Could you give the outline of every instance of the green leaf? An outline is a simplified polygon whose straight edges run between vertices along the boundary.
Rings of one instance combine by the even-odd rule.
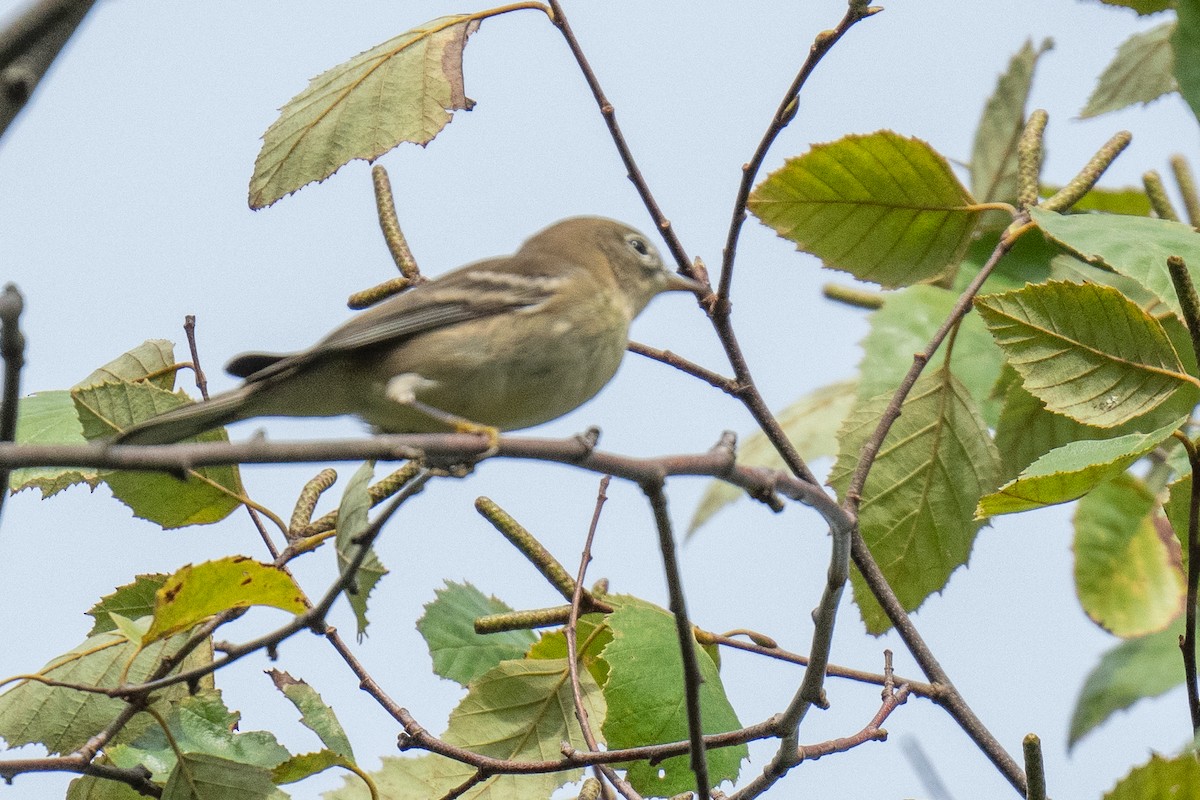
[[[1178,89],[1173,72],[1174,68],[1171,40],[1175,27],[1175,22],[1168,22],[1147,31],[1134,34],[1120,45],[1114,58],[1101,75],[1080,116],[1086,118],[1118,110],[1137,103],[1145,104]]]
[[[814,146],[808,154],[790,160],[753,190],[747,206],[760,220],[803,250],[820,257],[827,267],[850,272],[859,278],[893,288],[942,277],[963,258],[981,213],[971,196],[955,177],[945,159],[922,140],[903,137],[889,130],[871,134],[849,136],[835,142]]]
[[[135,382],[144,380],[151,385],[169,392],[173,390],[178,366],[174,357],[172,341],[160,339],[148,340],[97,369],[71,388],[76,389],[90,388],[105,383]]]
[[[1099,0],[1106,5],[1125,7],[1135,11],[1140,16],[1148,15],[1170,9],[1176,7],[1176,0]]]
[[[314,78],[306,89],[283,106],[280,116],[266,131],[250,184],[250,206],[255,209],[267,206],[311,182],[323,180],[354,158],[371,161],[405,141],[425,145],[450,122],[454,110],[469,110],[475,103],[465,96],[461,57],[468,38],[479,27],[479,19],[466,15],[440,17],[387,41]]]
[[[1122,187],[1118,188],[1094,187],[1071,207],[1072,212],[1096,211],[1111,214],[1148,217],[1153,213],[1149,198],[1142,187]],[[1038,191],[1042,198],[1049,198],[1060,190],[1063,186],[1043,184]]]
[[[163,791],[162,800],[270,800],[276,791],[271,776],[270,770],[201,753],[186,753],[180,758]]]
[[[357,470],[347,485],[339,506],[335,542],[339,572],[344,574],[361,547],[355,542],[369,527],[368,513],[372,505],[368,491],[374,471],[375,462],[367,461]],[[372,549],[361,563],[346,594],[357,621],[357,633],[360,641],[364,635],[368,624],[366,613],[369,595],[378,582],[388,571]]]
[[[1092,620],[1107,630],[1124,638],[1149,634],[1165,629],[1183,610],[1186,591],[1183,576],[1168,544],[1173,537],[1158,521],[1156,500],[1140,481],[1123,472],[1097,487],[1079,502],[1075,517],[1075,582],[1081,605]]]
[[[117,499],[129,506],[136,516],[152,521],[167,529],[220,521],[241,506],[243,491],[237,466],[211,466],[188,469],[186,481],[171,475],[140,471],[106,471],[100,474]],[[130,425],[191,401],[183,393],[172,393],[145,383],[111,382],[72,391],[72,396],[85,436],[89,439],[106,438]],[[188,441],[209,442],[225,442],[229,440],[223,428],[206,432]]]
[[[1084,425],[1066,416],[1047,411],[1044,403],[1024,389],[1018,378],[1004,393],[1004,404],[996,426],[995,443],[1002,460],[1002,479],[1007,482],[1014,478],[1039,458],[1055,449],[1076,441],[1110,438],[1116,429],[1106,429]]]
[[[604,659],[610,664],[610,675],[603,689],[609,712],[603,728],[609,750],[688,739],[682,660],[673,616],[665,610],[629,596],[606,597],[617,609],[607,620],[614,637],[604,650]],[[643,760],[626,765],[628,781],[643,795],[667,797],[695,788],[695,779],[688,766],[688,756],[678,756],[652,764]],[[702,681],[699,692],[703,733],[712,734],[735,730],[741,726],[725,694],[716,666],[703,649],[695,645]],[[712,785],[735,779],[748,750],[744,745],[706,751]]]
[[[183,567],[170,576],[156,593],[154,621],[144,641],[148,643],[190,628],[208,617],[227,610],[255,606],[270,606],[299,615],[306,610],[302,591],[286,571],[269,564],[264,564],[243,556],[229,556],[221,559]]]
[[[603,686],[607,680],[609,672],[609,666],[602,656],[605,647],[612,641],[613,635],[607,624],[607,616],[600,614],[586,614],[579,617],[576,628],[577,656],[580,663],[590,671],[597,684]],[[565,628],[556,630],[545,632],[529,650],[527,657],[531,659],[564,659],[568,657],[568,651]]]
[[[1039,283],[1049,278],[1055,261],[1066,258],[1076,261],[1073,257],[1062,255],[1059,247],[1048,242],[1039,232],[1030,231],[1018,239],[1006,255],[997,263],[984,284],[984,289],[991,292],[1021,288],[1027,283]],[[971,245],[955,277],[952,289],[958,294],[962,293],[990,258],[1000,239],[1000,232],[987,232],[978,237]]]
[[[1130,707],[1139,700],[1160,695],[1183,683],[1183,672],[1179,641],[1183,629],[1181,621],[1167,630],[1123,642],[1103,655],[1086,679],[1076,703],[1070,724],[1068,746],[1072,747],[1116,712]]]
[[[217,690],[208,690],[183,698],[171,707],[165,718],[170,738],[159,725],[150,726],[136,740],[111,747],[107,753],[113,764],[123,768],[146,767],[157,782],[168,781],[179,765],[179,754],[203,754],[270,770],[292,756],[269,731],[238,731],[239,713],[229,711]]]
[[[1188,474],[1169,485],[1169,498],[1163,505],[1164,512],[1175,534],[1178,547],[1177,553],[1180,560],[1180,574],[1187,574],[1189,554],[1188,545],[1188,538],[1190,511],[1190,498],[1192,486],[1192,476]]]
[[[1200,235],[1188,225],[1173,221],[1141,217],[1101,214],[1061,215],[1035,208],[1030,211],[1033,221],[1051,238],[1087,262],[1104,266],[1132,279],[1151,292],[1176,314],[1183,317],[1166,264],[1167,257],[1174,254],[1184,258],[1195,281],[1200,282]]]
[[[287,673],[272,669],[268,673],[276,687],[292,702],[301,713],[301,723],[315,733],[328,750],[342,758],[345,763],[354,764],[354,756],[352,747],[343,727],[332,710],[315,690],[304,681],[295,679]]]
[[[168,576],[164,574],[137,575],[134,582],[117,588],[116,592],[105,596],[86,613],[96,620],[88,636],[112,630],[116,627],[109,615],[115,613],[127,618],[136,619],[153,615],[156,593],[166,580]]]
[[[417,622],[417,627],[427,644],[436,674],[465,686],[503,661],[522,658],[538,638],[529,630],[518,630],[482,635],[475,632],[474,621],[479,617],[513,611],[508,605],[493,597],[487,597],[472,585],[447,582],[446,587],[437,591],[435,600],[425,605],[425,613]]]
[[[145,796],[128,785],[117,781],[89,776],[83,776],[72,781],[69,785],[65,800],[145,800]]]
[[[1024,387],[1054,411],[1095,427],[1112,427],[1147,414],[1180,393],[1192,405],[1200,395],[1198,381],[1187,373],[1162,325],[1113,288],[1095,285],[1052,282],[1002,294],[977,297],[975,304],[1010,363],[1021,375]]]
[[[980,500],[976,514],[978,518],[1023,511],[1078,499],[1099,485],[1123,473],[1126,468],[1158,446],[1187,420],[1183,416],[1168,425],[1146,434],[1133,433],[1109,439],[1073,441],[1055,449],[1042,456],[1016,478]]]
[[[125,707],[125,703],[117,698],[24,680],[0,695],[0,736],[12,747],[33,743],[42,743],[52,754],[73,752],[106,727]],[[90,637],[75,649],[53,660],[38,672],[45,677],[68,684],[108,687],[142,682],[159,667],[165,657],[177,651],[185,637],[156,642],[140,650],[118,632],[107,632]],[[184,670],[211,663],[211,646],[206,644],[196,649],[184,659]],[[155,707],[165,711],[166,704],[189,694],[186,686],[177,685],[158,692]],[[122,735],[133,738],[150,720],[143,714]],[[211,685],[211,677],[200,682],[202,688]]]
[[[856,382],[847,380],[819,388],[803,396],[778,414],[777,418],[792,445],[809,462],[821,457],[835,455],[837,446],[835,432],[852,407],[856,394]],[[687,531],[688,538],[722,508],[744,496],[744,490],[722,481],[714,480],[709,485],[694,513]],[[787,466],[761,429],[757,430],[739,445],[736,462],[743,465],[758,466],[778,470]]]
[[[416,757],[383,756],[381,769],[371,774],[382,798],[389,800],[427,800],[444,796],[452,789],[466,782],[477,771],[473,767],[433,753]],[[462,797],[468,800],[529,800],[540,795],[525,792],[526,785],[517,776],[504,776],[492,780],[465,793]],[[375,800],[359,776],[351,775],[345,777],[345,783],[341,788],[324,794],[325,800]],[[550,789],[539,796],[547,798],[550,793]],[[540,786],[543,782],[535,777],[536,784]]]
[[[1180,798],[1200,796],[1200,762],[1193,753],[1185,753],[1169,759],[1155,753],[1147,764],[1134,769],[1106,794],[1104,800],[1176,800]]]
[[[862,344],[864,355],[859,367],[860,377],[858,395],[860,400],[894,391],[913,364],[913,354],[923,350],[936,331],[949,315],[959,294],[936,286],[915,286],[887,295],[883,306],[869,316],[870,330]],[[1000,401],[992,396],[992,389],[1000,375],[1004,357],[978,315],[968,315],[963,320],[955,337],[951,359],[952,369],[984,411],[985,420],[993,424],[999,415]],[[940,366],[944,361],[947,348],[942,346],[930,361],[927,368]]]
[[[1025,110],[1036,64],[1040,56],[1054,46],[1052,40],[1046,38],[1035,51],[1032,40],[1027,40],[1022,47],[1011,59],[1007,70],[1000,77],[993,93],[986,104],[975,134],[971,160],[971,189],[975,197],[985,202],[998,201],[1015,204],[1017,197],[1017,145],[1025,125]]]
[[[1170,41],[1174,52],[1174,73],[1181,93],[1196,117],[1200,120],[1200,0],[1179,0],[1177,7],[1177,27]]]
[[[943,368],[920,378],[904,403],[900,417],[890,429],[863,489],[859,517],[860,529],[876,561],[906,610],[915,610],[931,593],[942,590],[954,570],[967,562],[980,523],[972,516],[980,497],[995,488],[999,466],[998,455],[971,396],[962,384]],[[885,394],[860,402],[839,431],[840,454],[828,482],[844,497],[864,445],[875,429],[892,396]],[[852,574],[853,591],[869,633],[885,632],[891,625],[857,571]]]
[[[15,441],[20,444],[82,444],[86,441],[70,392],[63,390],[56,390],[37,393],[19,400]],[[100,482],[99,471],[94,468],[54,467],[27,467],[11,471],[9,482],[10,491],[16,492],[29,488],[39,488],[44,497],[49,497],[76,483],[86,483],[93,488]]]
[[[352,760],[330,750],[323,750],[294,756],[271,769],[271,775],[273,782],[280,785],[297,782],[334,767],[348,768],[354,765]]]

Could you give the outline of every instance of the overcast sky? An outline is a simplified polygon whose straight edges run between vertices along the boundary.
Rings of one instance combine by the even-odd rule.
[[[395,274],[375,221],[368,166],[359,162],[263,212],[247,210],[247,185],[262,133],[310,77],[423,21],[474,6],[424,3],[211,0],[189,4],[108,0],[99,4],[0,146],[0,278],[16,282],[26,297],[27,391],[65,388],[145,338],[182,339],[182,317],[196,314],[201,355],[214,391],[235,385],[218,367],[244,349],[301,349],[347,318],[346,295]],[[1074,119],[1120,41],[1161,21],[1076,0],[1012,0],[1006,3],[897,2],[853,31],[822,64],[802,97],[799,114],[767,161],[768,170],[815,142],[886,128],[925,139],[953,161],[968,159],[975,123],[999,72],[1027,37],[1056,39],[1035,80],[1032,105],[1050,111],[1045,180],[1061,184],[1118,128],[1132,129],[1135,141],[1110,174],[1107,185],[1133,184],[1176,151],[1196,155],[1197,126],[1178,97],[1088,122]],[[386,156],[404,229],[424,271],[434,275],[473,259],[507,253],[545,224],[575,214],[600,214],[651,227],[565,45],[540,14],[525,12],[485,22],[466,50],[466,89],[477,102],[425,149],[406,145]],[[565,6],[653,189],[689,252],[717,264],[739,173],[815,34],[841,18],[841,2],[568,2]],[[1116,717],[1066,756],[1066,725],[1084,675],[1115,641],[1086,621],[1072,592],[1068,507],[1003,521],[981,532],[971,562],[915,619],[976,712],[1015,756],[1025,732],[1037,732],[1046,743],[1051,794],[1095,798],[1154,748],[1173,752],[1188,736],[1181,690]],[[596,478],[564,467],[492,461],[463,482],[438,481],[391,523],[378,550],[392,571],[373,595],[373,626],[361,652],[376,676],[426,727],[439,732],[461,692],[435,676],[413,624],[443,579],[466,580],[519,608],[552,605],[556,597],[470,507],[475,496],[489,495],[542,538],[573,572],[592,507]],[[99,490],[73,489],[48,501],[29,491],[8,501],[0,531],[0,614],[8,644],[0,649],[0,675],[31,671],[81,641],[91,624],[82,611],[133,576],[234,553],[266,557],[245,519],[163,533]],[[706,629],[756,628],[803,652],[828,555],[828,540],[815,514],[797,506],[778,516],[745,500],[716,519],[682,550],[691,614]],[[745,231],[735,281],[735,322],[761,388],[774,407],[855,372],[866,316],[822,300],[819,286],[836,277],[751,220]],[[738,404],[664,366],[630,356],[613,384],[589,405],[535,433],[559,437],[599,424],[606,450],[643,455],[706,450],[724,429],[750,431],[750,420]],[[893,739],[798,768],[774,797],[927,797],[900,743],[919,740],[956,798],[1013,797],[1009,787],[942,712],[915,699],[888,721]],[[613,484],[589,575],[610,577],[613,588],[666,604],[651,516],[636,487]],[[397,727],[356,688],[353,677],[319,639],[288,641],[277,666],[311,682],[342,716],[363,764],[393,752]],[[243,710],[242,730],[271,728],[296,751],[317,744],[260,674],[269,662],[256,656],[217,676],[230,707]],[[710,329],[688,297],[659,298],[635,327],[634,337],[727,372]],[[744,724],[780,710],[800,678],[796,670],[729,653],[722,674]],[[857,731],[878,705],[878,690],[832,680],[831,711],[809,716],[800,739],[812,742]],[[878,671],[884,647],[895,649],[897,673],[921,677],[896,637],[868,638],[851,603],[845,603],[832,656],[837,663]],[[254,467],[243,472],[253,497],[286,515],[312,467]],[[363,430],[352,421],[242,423],[233,436],[334,437]],[[60,798],[66,778],[22,775],[0,797]],[[705,486],[697,479],[668,485],[673,517],[682,530]],[[333,575],[331,552],[299,563],[298,574],[315,595]],[[283,619],[266,610],[222,635],[234,639]],[[291,788],[307,798],[342,781],[329,775]],[[743,779],[759,769],[769,748],[756,747]],[[0,18],[25,4],[0,0]],[[333,623],[352,630],[344,605]]]

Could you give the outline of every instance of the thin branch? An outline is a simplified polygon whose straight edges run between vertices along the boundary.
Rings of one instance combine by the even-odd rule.
[[[737,395],[738,387],[735,381],[688,360],[668,350],[657,349],[635,341],[630,341],[627,346],[627,350],[667,365],[698,378],[713,387],[730,394]]]
[[[722,635],[704,634],[702,641],[710,641],[721,646],[803,666],[809,665],[809,657],[776,647],[768,647]],[[883,686],[888,678],[885,675],[833,664],[828,664],[825,671],[827,676],[840,678],[868,684]],[[944,695],[942,688],[933,684],[901,677],[893,679],[897,683],[901,683],[909,687],[910,694],[937,701]]]
[[[570,613],[564,633],[568,651],[568,668],[575,714],[588,749],[594,752],[599,750],[599,744],[592,730],[590,719],[583,701],[581,684],[579,678],[579,660],[577,636],[577,624],[585,594],[584,585],[587,568],[592,558],[591,551],[602,510],[607,498],[607,490],[612,476],[605,475],[601,478],[593,514],[585,540],[571,598]],[[640,795],[627,780],[623,778],[609,765],[599,764],[595,768],[626,800],[640,800]]]
[[[19,319],[23,309],[23,299],[16,286],[10,283],[6,285],[0,296],[0,357],[4,365],[4,377],[3,396],[0,402],[0,442],[11,442],[15,441],[20,395],[20,377],[24,364],[25,339],[19,327]],[[3,467],[0,471],[0,511],[9,492],[10,470]]]
[[[669,608],[674,616],[683,669],[685,700],[690,746],[690,767],[696,778],[698,800],[708,800],[710,793],[710,782],[704,745],[700,693],[700,688],[703,681],[696,652],[697,648],[692,625],[688,618],[685,598],[664,488],[664,480],[643,482],[642,488],[648,498],[654,515],[663,565],[666,576],[669,599]]]
[[[1192,479],[1189,506],[1187,541],[1188,566],[1186,579],[1185,626],[1181,642],[1189,707],[1194,738],[1200,732],[1200,688],[1197,684],[1196,643],[1198,587],[1200,583],[1200,484],[1200,457],[1194,444],[1184,436],[1179,436],[1186,450],[1192,469]],[[1194,353],[1200,360],[1200,301],[1185,262],[1181,257],[1172,255],[1167,258],[1168,268],[1190,337]]]
[[[799,94],[809,77],[823,58],[855,24],[880,10],[869,6],[865,0],[849,0],[846,13],[834,29],[823,31],[816,37],[803,64],[785,93],[762,139],[748,162],[742,166],[742,178],[736,195],[730,224],[724,249],[718,285],[718,296],[727,305],[731,294],[732,274],[740,233],[746,217],[746,207],[750,192],[768,152],[781,132],[796,117]]]
[[[558,28],[577,63],[598,106],[630,179],[664,239],[681,272],[691,277],[695,277],[691,261],[674,231],[670,222],[664,215],[634,159],[618,123],[614,108],[605,95],[593,70],[571,28],[559,0],[549,0],[553,24]]]
[[[0,33],[0,136],[5,132],[13,120],[25,105],[44,76],[93,5],[95,0],[42,0],[31,5]]]

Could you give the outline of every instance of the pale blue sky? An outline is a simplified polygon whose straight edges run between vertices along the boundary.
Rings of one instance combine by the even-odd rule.
[[[202,356],[214,391],[233,385],[218,367],[242,350],[303,348],[346,317],[345,296],[394,273],[376,226],[367,166],[360,162],[261,213],[246,209],[246,187],[261,135],[280,106],[323,70],[429,18],[476,7],[448,2],[213,1],[193,3],[100,2],[41,89],[0,145],[0,245],[6,271],[27,297],[25,391],[67,387],[107,360],[149,337],[182,340],[181,318],[196,313]],[[853,31],[825,60],[802,97],[799,115],[767,161],[768,170],[815,142],[886,128],[926,139],[950,159],[966,160],[981,106],[1011,55],[1027,37],[1056,39],[1038,74],[1031,103],[1050,111],[1046,180],[1061,183],[1116,129],[1130,128],[1135,139],[1106,182],[1128,185],[1178,151],[1196,155],[1197,126],[1177,97],[1089,122],[1074,119],[1115,47],[1131,33],[1158,23],[1092,2],[1031,0],[991,3],[898,0]],[[432,275],[475,258],[506,253],[549,221],[587,212],[650,226],[562,40],[538,13],[524,12],[485,22],[466,50],[467,94],[479,103],[424,150],[408,145],[386,156],[404,229],[424,270]],[[565,7],[658,198],[691,253],[718,263],[738,174],[814,35],[840,18],[844,3],[568,2]],[[940,659],[983,719],[1015,755],[1030,730],[1045,741],[1052,795],[1095,798],[1154,748],[1171,752],[1188,737],[1181,691],[1122,714],[1065,756],[1065,727],[1083,677],[1113,641],[1084,618],[1073,595],[1067,507],[1004,521],[981,532],[970,563],[915,618]],[[520,608],[553,604],[556,597],[470,507],[476,495],[489,495],[535,532],[574,571],[597,480],[563,467],[496,461],[463,482],[438,482],[393,521],[379,548],[392,573],[373,596],[373,627],[362,653],[379,680],[429,728],[439,731],[460,692],[433,675],[413,623],[443,579],[466,580]],[[0,675],[29,671],[81,641],[91,621],[81,612],[133,576],[235,552],[265,556],[241,515],[220,526],[162,533],[107,496],[76,488],[45,503],[29,492],[9,500],[0,529],[0,607],[9,645],[0,649]],[[691,613],[708,630],[754,627],[803,652],[827,557],[827,539],[815,515],[797,506],[778,516],[745,501],[720,515],[682,552]],[[760,385],[773,407],[855,371],[865,316],[820,299],[820,284],[837,278],[751,220],[744,233],[735,286],[735,321]],[[750,430],[739,405],[660,365],[632,356],[599,399],[536,433],[561,436],[600,424],[605,449],[645,455],[706,450],[723,429]],[[926,797],[899,743],[917,737],[956,798],[1012,798],[1014,793],[942,712],[914,699],[887,723],[893,740],[802,766],[772,796]],[[636,487],[613,485],[589,575],[661,603],[665,596],[650,514]],[[285,645],[278,666],[310,681],[341,714],[363,763],[394,752],[396,727],[355,688],[353,678],[320,640],[307,636]],[[316,744],[261,675],[266,658],[250,658],[219,677],[231,707],[243,710],[242,729],[273,728],[298,751]],[[711,331],[686,297],[663,297],[635,325],[635,337],[726,372]],[[800,678],[796,670],[729,653],[723,675],[743,722],[756,721],[780,709]],[[834,680],[828,685],[832,711],[809,716],[802,742],[851,734],[872,715],[878,690]],[[847,602],[832,653],[835,663],[878,670],[883,647],[895,649],[897,673],[920,677],[898,640],[868,638]],[[285,514],[311,468],[254,467],[244,473],[254,497]],[[361,429],[351,421],[265,423],[273,437],[348,435]],[[64,778],[24,775],[0,797],[61,797]],[[681,479],[668,486],[673,516],[683,528],[705,484]],[[329,553],[301,563],[299,574],[317,592],[333,574]],[[223,633],[230,640],[280,620],[265,611]],[[294,790],[303,799],[341,782],[327,777]],[[762,767],[765,748],[756,747],[744,776]],[[0,18],[24,4],[0,0]],[[233,435],[248,437],[260,423],[245,423]],[[353,627],[340,606],[334,624]]]

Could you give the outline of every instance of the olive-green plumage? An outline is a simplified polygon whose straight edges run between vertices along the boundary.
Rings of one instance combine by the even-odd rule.
[[[404,401],[411,400],[472,422],[508,431],[528,427],[560,417],[589,400],[614,376],[624,354],[631,322],[657,293],[675,290],[701,291],[702,285],[668,270],[647,237],[622,223],[591,216],[562,220],[532,237],[514,255],[475,262],[389,299],[349,320],[308,350],[289,355],[251,353],[235,358],[226,369],[246,381],[241,387],[196,404],[178,408],[126,429],[114,439],[117,443],[166,443],[181,440],[217,426],[252,417],[357,415],[383,432],[440,432],[449,426]]]

